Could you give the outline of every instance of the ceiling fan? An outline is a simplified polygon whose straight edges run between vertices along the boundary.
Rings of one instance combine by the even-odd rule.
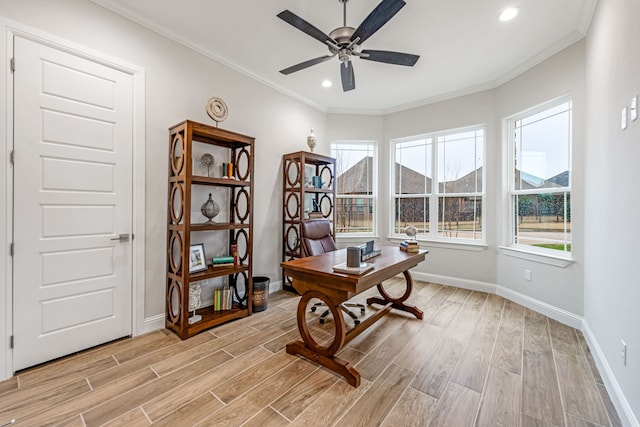
[[[346,25],[346,4],[348,0],[337,0],[343,3],[343,26],[333,30],[328,35],[287,9],[276,15],[281,19],[319,41],[327,45],[331,54],[311,59],[281,70],[280,73],[287,75],[326,61],[337,55],[341,63],[340,67],[343,90],[348,91],[355,89],[355,80],[351,57],[355,56],[367,60],[406,66],[413,66],[420,59],[418,55],[390,51],[374,50],[362,50],[361,45],[392,18],[407,3],[402,0],[382,0],[360,25],[357,29]]]

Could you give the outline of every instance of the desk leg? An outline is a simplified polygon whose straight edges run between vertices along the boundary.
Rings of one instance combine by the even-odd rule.
[[[326,367],[344,377],[348,383],[355,387],[360,386],[360,374],[346,361],[334,355],[344,346],[346,339],[346,326],[339,306],[340,302],[335,303],[327,296],[317,291],[311,290],[304,293],[299,302],[297,310],[297,322],[302,341],[295,341],[286,345],[286,352],[293,355],[299,354],[314,362]],[[321,345],[314,340],[310,332],[306,319],[307,308],[310,300],[314,298],[321,299],[327,306],[331,312],[334,322],[334,339],[329,345],[325,346]]]
[[[406,289],[404,294],[398,298],[391,297],[383,288],[382,284],[378,284],[377,288],[383,298],[373,297],[367,299],[367,304],[380,304],[385,305],[391,302],[391,307],[402,311],[409,312],[419,319],[423,319],[423,312],[418,308],[416,306],[404,303],[409,297],[411,295],[413,284],[412,278],[408,270],[403,272],[406,283]]]

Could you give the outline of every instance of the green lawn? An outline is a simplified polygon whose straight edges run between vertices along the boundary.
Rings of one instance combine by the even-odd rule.
[[[536,244],[532,246],[534,246],[546,248],[563,251],[564,249],[564,245],[562,244]],[[567,246],[567,251],[570,252],[571,250],[571,246],[569,243]]]

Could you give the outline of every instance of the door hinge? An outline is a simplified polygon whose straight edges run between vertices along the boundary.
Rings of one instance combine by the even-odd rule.
[[[11,58],[10,61],[10,68],[11,72],[15,72],[15,58]]]
[[[10,155],[10,162],[13,166],[14,165],[15,159],[15,151],[13,150],[11,150]]]
[[[14,347],[14,337],[12,334],[10,337],[10,349],[13,349]]]
[[[10,256],[13,256],[14,254],[14,243],[12,243],[14,242],[10,243]]]

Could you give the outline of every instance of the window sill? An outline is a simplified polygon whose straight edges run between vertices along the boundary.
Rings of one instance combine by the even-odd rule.
[[[482,243],[466,241],[461,241],[457,242],[451,241],[442,241],[418,239],[418,245],[433,248],[439,248],[468,251],[479,252],[487,249],[488,247],[487,243]],[[407,238],[395,237],[388,237],[387,240],[392,243],[396,243],[398,244]]]
[[[378,236],[372,233],[370,234],[364,234],[338,234],[335,238],[336,242],[366,242],[372,240],[377,240]]]
[[[575,262],[570,256],[564,256],[533,252],[518,248],[503,246],[498,247],[500,253],[504,255],[545,264],[563,268],[567,267]]]

